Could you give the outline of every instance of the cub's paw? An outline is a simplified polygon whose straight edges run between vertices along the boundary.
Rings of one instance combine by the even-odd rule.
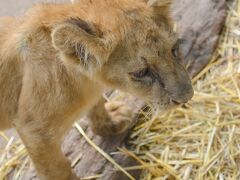
[[[124,132],[129,128],[132,123],[133,115],[131,108],[125,104],[121,102],[117,101],[112,101],[104,104],[106,112],[107,112],[107,117],[105,121],[100,121],[102,122],[98,124],[98,126],[95,125],[93,129],[95,133],[96,133],[102,136],[107,136],[116,135],[120,134]]]
[[[126,131],[130,126],[132,122],[133,116],[133,114],[131,108],[122,102],[116,101],[111,101],[113,102],[108,102],[104,105],[109,117],[109,121],[107,124],[108,126],[106,130],[108,130],[110,134],[120,134]]]

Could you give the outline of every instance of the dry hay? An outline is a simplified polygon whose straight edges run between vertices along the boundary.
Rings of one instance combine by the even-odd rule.
[[[151,119],[146,115],[141,122],[135,128],[131,138],[136,150],[130,151],[124,149],[120,149],[121,152],[131,156],[140,162],[140,166],[125,168],[125,170],[144,169],[141,180],[183,179],[185,180],[192,179],[226,179],[236,180],[240,179],[240,59],[239,55],[240,51],[240,2],[238,1],[237,11],[230,7],[230,9],[225,28],[215,55],[210,64],[194,79],[195,95],[192,101],[176,110],[161,115],[155,114]],[[12,172],[12,179],[16,180],[20,178],[26,168],[29,168],[29,159],[26,150],[23,145],[19,140],[15,141],[13,137],[9,138],[4,133],[0,133],[0,138],[5,139],[8,143],[3,151],[0,150],[0,179],[6,179],[7,175]],[[124,172],[123,168],[118,165],[106,154],[89,140],[79,126],[76,123],[75,126],[91,145],[120,170]],[[97,175],[85,179],[93,179],[102,175]]]
[[[24,172],[25,168],[28,168],[29,166],[29,158],[25,158],[27,157],[27,152],[25,147],[20,140],[15,140],[14,137],[10,137],[10,138],[4,134],[5,133],[0,132],[0,138],[2,138],[6,140],[8,142],[4,150],[0,149],[0,180],[8,179],[7,178],[8,174],[14,169],[12,176],[11,180],[12,179],[16,180],[20,178]]]

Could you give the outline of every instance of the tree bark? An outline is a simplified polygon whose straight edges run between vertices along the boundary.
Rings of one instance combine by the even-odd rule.
[[[212,55],[215,50],[218,40],[220,34],[224,24],[226,15],[226,0],[202,0],[198,1],[190,0],[180,0],[175,3],[173,9],[174,15],[177,25],[180,37],[186,40],[181,49],[184,58],[183,63],[189,68],[187,68],[192,77],[201,71],[208,63]]]

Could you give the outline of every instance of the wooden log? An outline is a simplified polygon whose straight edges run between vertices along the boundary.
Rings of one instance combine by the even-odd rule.
[[[190,73],[192,77],[201,71],[208,63],[214,51],[218,41],[219,35],[220,34],[224,24],[226,15],[226,0],[203,0],[199,1],[185,0],[177,0],[173,8],[174,17],[177,22],[178,32],[179,30],[180,37],[186,40],[181,50],[184,57],[183,63],[187,66]]]

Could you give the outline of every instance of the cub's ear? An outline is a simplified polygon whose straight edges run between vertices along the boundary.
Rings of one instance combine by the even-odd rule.
[[[92,72],[94,71],[107,61],[110,51],[111,46],[106,39],[102,38],[100,34],[95,27],[91,24],[86,22],[79,18],[72,18],[54,28],[54,29],[51,35],[52,39],[53,46],[62,54],[64,60],[71,61],[75,63],[80,64],[83,70]]]
[[[173,21],[171,17],[171,9],[173,2],[173,0],[150,0],[147,2],[149,6],[153,7],[154,11],[154,17],[153,17],[156,23],[160,26],[171,27],[169,28],[173,27]]]

